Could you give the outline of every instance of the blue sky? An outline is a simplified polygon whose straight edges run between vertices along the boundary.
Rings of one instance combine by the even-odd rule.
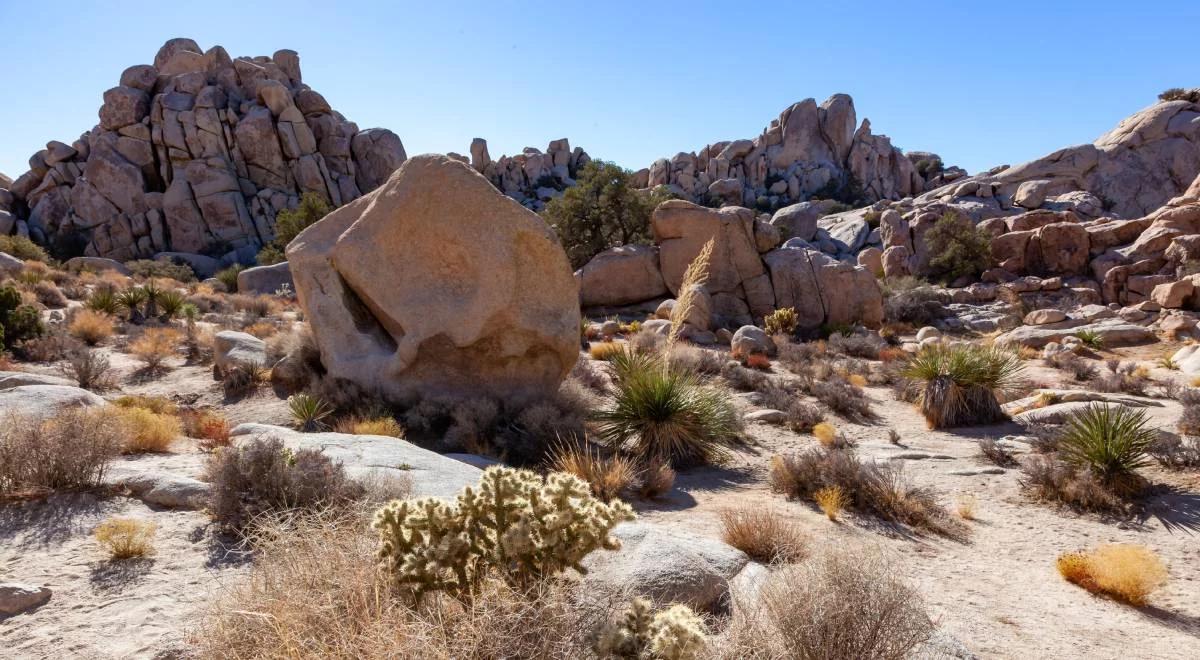
[[[849,2],[519,2],[222,2],[37,2],[0,0],[0,56],[5,94],[0,105],[0,170],[14,177],[27,169],[27,158],[52,138],[70,142],[95,124],[102,94],[128,65],[149,62],[167,38],[188,35],[205,48],[221,43],[232,55],[268,55],[282,47],[299,51],[305,81],[360,127],[385,126],[399,133],[409,153],[467,151],[472,137],[487,137],[493,158],[564,136],[593,155],[636,169],[679,151],[695,151],[711,141],[755,136],[791,102],[843,92],[853,95],[859,115],[903,149],[932,150],[973,172],[999,164],[1025,161],[1066,145],[1091,141],[1131,113],[1151,103],[1163,88],[1200,86],[1195,50],[1200,2]]]

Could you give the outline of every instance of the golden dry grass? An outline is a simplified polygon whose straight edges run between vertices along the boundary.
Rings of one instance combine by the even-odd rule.
[[[157,527],[152,521],[128,517],[111,517],[102,522],[93,532],[97,541],[109,554],[112,559],[123,559],[146,556],[154,553],[153,542]]]
[[[87,309],[83,309],[74,315],[68,327],[69,334],[89,346],[96,346],[113,335],[114,331],[114,321],[108,314]]]
[[[669,336],[669,341],[673,343],[681,338],[685,323],[690,316],[696,303],[697,289],[707,281],[710,262],[715,243],[715,238],[707,241],[686,269],[678,291],[677,303],[672,310],[670,319],[671,325]]]
[[[621,492],[633,485],[638,478],[640,472],[634,460],[619,454],[604,456],[596,449],[567,444],[561,444],[552,450],[549,462],[552,470],[566,472],[582,479],[589,484],[594,495],[607,502],[617,498]]]
[[[757,506],[745,506],[727,509],[720,512],[723,541],[744,552],[755,560],[770,562],[794,562],[806,555],[807,537],[798,525],[781,517],[777,512]]]
[[[861,374],[850,374],[847,378],[848,382],[856,387],[866,387],[868,384],[867,378]]]
[[[278,333],[278,329],[275,324],[265,321],[260,321],[247,326],[243,331],[260,339],[266,339]]]
[[[125,441],[123,452],[129,454],[141,453],[164,452],[168,449],[176,437],[182,435],[183,431],[180,419],[173,415],[156,413],[144,408],[136,407],[115,407],[114,411],[125,432]]]
[[[1152,593],[1165,585],[1168,579],[1168,572],[1163,562],[1154,552],[1145,546],[1134,544],[1106,544],[1087,552],[1074,552],[1061,555],[1056,562],[1060,574],[1069,581],[1093,593],[1100,593],[1134,606],[1142,606],[1147,604]]]
[[[335,427],[335,432],[359,435],[373,435],[388,436],[398,438],[405,438],[405,431],[393,417],[381,417],[366,419],[351,417],[339,421]]]
[[[589,348],[589,355],[593,360],[608,361],[625,351],[624,344],[610,341],[592,343]]]
[[[179,331],[173,328],[149,328],[140,337],[131,343],[129,349],[130,353],[143,362],[149,370],[154,371],[161,367],[164,361],[176,354],[178,346],[183,337]]]
[[[813,427],[812,433],[823,446],[829,447],[834,445],[837,439],[837,429],[833,424],[826,422],[820,422]]]
[[[230,437],[231,425],[225,417],[211,410],[200,409],[183,411],[180,416],[185,435],[202,440],[202,448],[209,449],[230,445]]]
[[[123,408],[141,408],[157,414],[173,415],[177,413],[178,407],[174,402],[163,397],[155,396],[131,395],[125,395],[113,400],[114,404]]]
[[[977,500],[975,496],[970,494],[963,494],[958,497],[955,504],[955,510],[959,517],[965,520],[974,520],[976,515],[977,505]]]
[[[813,499],[825,515],[832,521],[837,521],[841,512],[848,504],[848,498],[843,488],[837,485],[824,487],[816,491],[813,495]]]

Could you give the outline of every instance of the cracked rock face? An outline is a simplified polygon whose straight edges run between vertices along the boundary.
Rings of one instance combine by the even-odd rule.
[[[66,251],[126,261],[170,251],[221,256],[251,253],[273,239],[276,213],[296,205],[302,193],[311,192],[338,207],[379,186],[407,157],[398,136],[384,129],[360,130],[302,82],[298,53],[282,49],[270,57],[231,57],[219,45],[204,51],[191,39],[171,39],[156,54],[153,65],[130,66],[120,77],[120,84],[104,92],[98,125],[71,144],[53,141],[30,159],[30,170],[8,186],[12,196],[0,209],[15,212],[15,230],[40,242],[58,245]]]
[[[553,233],[538,216],[503,194],[466,163],[441,155],[422,155],[409,160],[376,191],[339,209],[300,234],[287,248],[298,294],[329,374],[355,383],[390,400],[402,403],[425,397],[457,399],[484,396],[517,403],[553,394],[577,360],[579,324],[578,288],[565,255]]]

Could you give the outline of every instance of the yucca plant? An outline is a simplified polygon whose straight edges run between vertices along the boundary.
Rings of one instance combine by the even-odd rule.
[[[165,290],[156,298],[162,312],[160,318],[163,320],[168,320],[180,314],[186,304],[187,305],[185,296],[177,290]]]
[[[1094,350],[1102,350],[1104,346],[1103,338],[1099,332],[1087,329],[1076,332],[1074,336],[1080,340],[1084,346]]]
[[[128,315],[128,320],[132,323],[140,323],[144,321],[145,317],[142,311],[142,305],[147,302],[149,296],[143,288],[139,287],[133,287],[116,294],[116,301],[119,307],[127,311]]]
[[[1107,486],[1115,492],[1123,495],[1138,491],[1142,482],[1134,471],[1149,464],[1148,452],[1157,438],[1156,430],[1148,427],[1146,412],[1119,405],[1093,404],[1071,416],[1067,421],[1058,442],[1059,451],[1064,461],[1077,467],[1088,469]]]
[[[307,394],[298,394],[289,396],[288,405],[297,429],[303,432],[313,432],[328,428],[323,420],[333,414],[334,410],[332,406],[320,398]]]
[[[910,381],[909,392],[917,403],[931,428],[942,428],[994,423],[1007,419],[997,395],[1006,396],[1019,385],[1024,367],[1017,354],[1000,348],[969,345],[932,344],[912,358],[903,370],[901,375]]]
[[[158,307],[160,298],[168,291],[151,279],[141,287],[146,296],[145,305],[145,314],[146,318],[153,318],[158,316]]]
[[[114,316],[118,313],[122,306],[118,301],[117,292],[111,287],[105,286],[96,289],[88,298],[85,303],[86,307],[94,311],[101,312]]]
[[[593,414],[599,425],[599,439],[612,448],[626,451],[644,460],[662,460],[677,466],[716,463],[728,456],[726,445],[735,438],[740,428],[738,415],[722,394],[700,385],[693,373],[672,368],[659,356],[626,350],[609,361],[616,376],[615,399],[611,407]]]

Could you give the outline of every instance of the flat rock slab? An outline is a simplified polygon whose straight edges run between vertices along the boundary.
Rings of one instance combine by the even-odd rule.
[[[1067,404],[1083,404],[1062,410],[1073,410],[1085,408],[1091,403],[1103,403],[1133,407],[1163,407],[1161,403],[1150,399],[1115,393],[1106,393],[1078,390],[1060,390],[1042,389],[1029,396],[1006,403],[1002,407],[1007,414],[1020,416],[1025,413],[1048,409]],[[1054,403],[1036,408],[1035,407],[1045,397],[1050,397]]]
[[[783,422],[787,415],[782,411],[771,409],[763,409],[744,414],[744,419],[749,422],[759,422],[771,424],[778,424]]]
[[[52,593],[48,587],[17,583],[0,583],[0,616],[7,617],[16,615],[39,607],[50,600]]]
[[[1041,348],[1052,342],[1060,342],[1064,339],[1085,331],[1096,332],[1106,347],[1123,346],[1154,342],[1158,339],[1150,329],[1134,324],[1104,320],[1099,322],[1071,327],[1023,326],[997,337],[995,343],[1000,346],[1028,346],[1034,348]]]
[[[22,385],[6,389],[0,390],[0,420],[12,415],[26,416],[44,419],[54,416],[62,408],[103,406],[107,403],[98,396],[86,390],[71,386],[57,385]]]
[[[277,426],[247,423],[234,428],[231,434],[239,444],[261,436],[278,438],[289,448],[295,450],[310,448],[319,449],[331,459],[341,463],[353,478],[366,480],[380,475],[411,478],[414,496],[455,497],[466,485],[477,485],[482,474],[481,470],[466,463],[419,447],[407,441],[387,436],[332,433],[303,433]]]
[[[1072,416],[1083,411],[1096,404],[1104,405],[1130,407],[1145,407],[1149,405],[1162,405],[1160,404],[1147,404],[1137,399],[1127,398],[1131,403],[1115,401],[1077,401],[1058,403],[1028,410],[1013,416],[1013,421],[1023,425],[1036,424],[1063,424]]]
[[[210,485],[196,479],[163,471],[149,471],[133,469],[126,467],[110,467],[105,480],[108,484],[128,490],[131,495],[147,503],[164,507],[196,510],[204,508],[209,501]]]
[[[77,383],[70,379],[57,376],[26,372],[6,371],[0,371],[0,391],[26,385],[55,385],[75,387]]]

